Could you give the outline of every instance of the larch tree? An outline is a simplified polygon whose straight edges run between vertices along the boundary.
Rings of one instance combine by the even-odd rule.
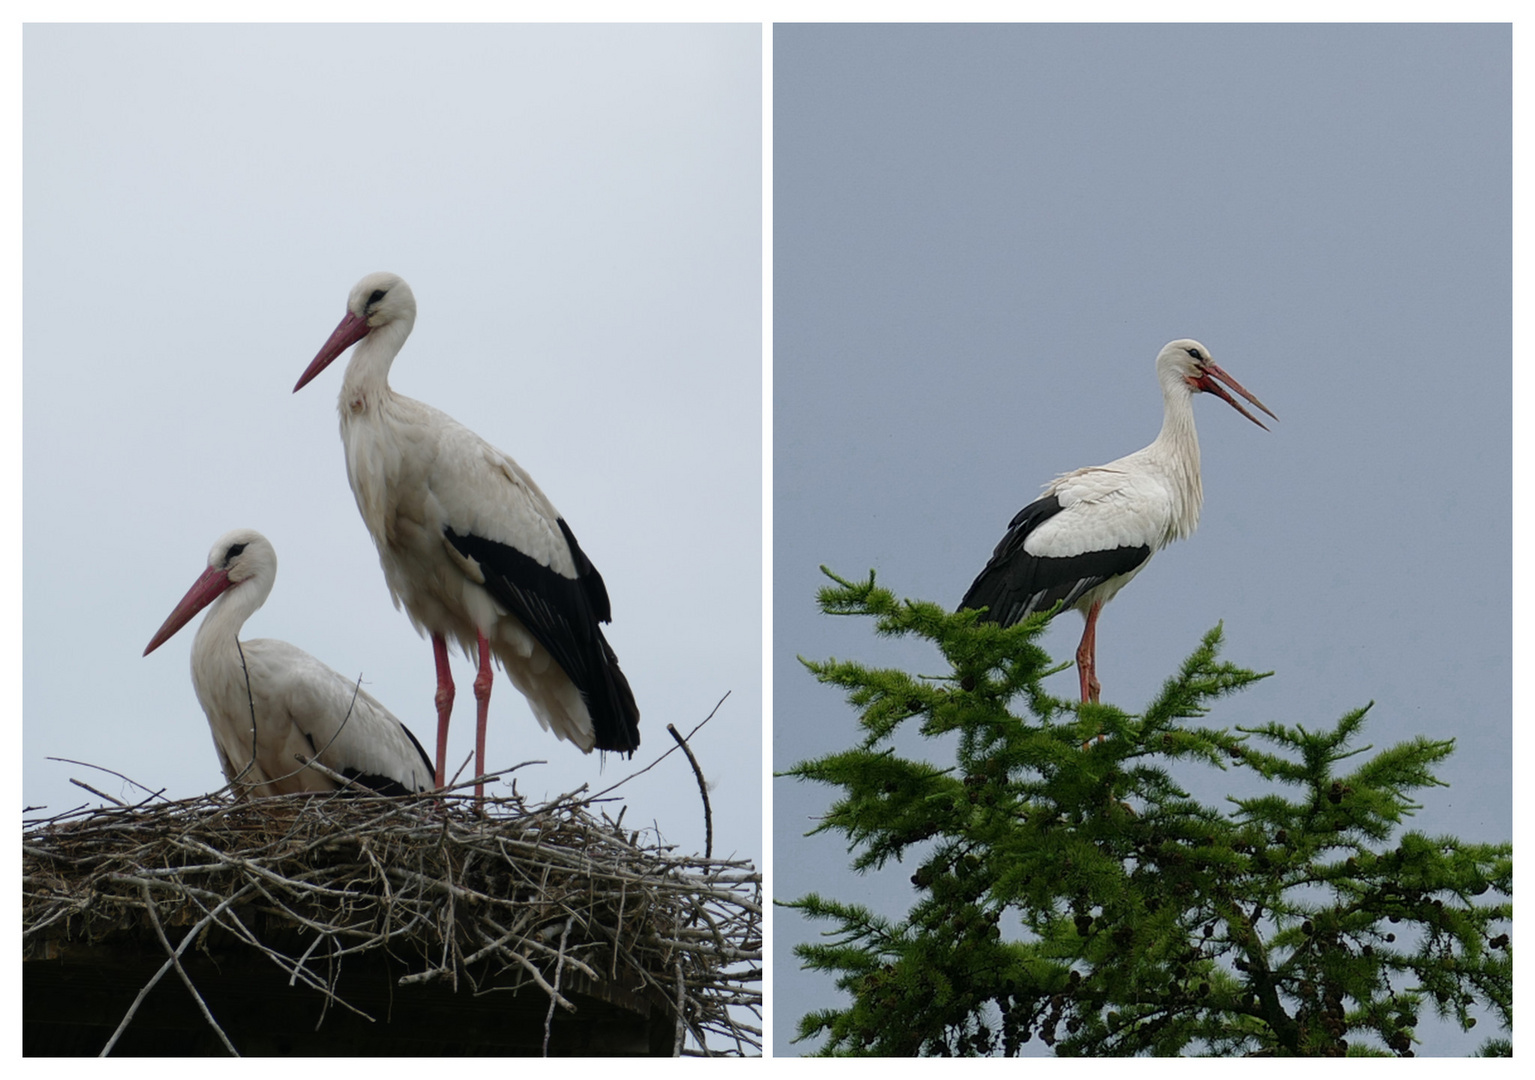
[[[1402,829],[1454,742],[1421,737],[1374,753],[1358,744],[1368,705],[1317,729],[1277,723],[1233,731],[1203,722],[1215,701],[1265,677],[1218,660],[1221,627],[1214,628],[1141,714],[1054,698],[1041,684],[1057,667],[1036,643],[1050,612],[1006,629],[930,603],[899,600],[873,581],[850,582],[829,574],[819,602],[827,614],[871,617],[878,633],[933,641],[953,670],[936,679],[844,661],[805,662],[817,679],[842,688],[858,713],[863,738],[853,748],[796,764],[786,775],[838,788],[835,802],[813,833],[842,833],[859,872],[910,859],[915,900],[902,920],[812,893],[786,905],[830,926],[822,941],[794,948],[805,966],[831,973],[851,1002],[803,1016],[797,1035],[827,1055],[1014,1055],[1035,1038],[1060,1055],[1412,1055],[1424,1010],[1469,1029],[1485,1009],[1511,1034],[1511,844],[1476,844]],[[1253,773],[1239,788],[1261,792],[1212,807],[1189,795],[1173,772],[1198,766]],[[915,724],[934,748],[958,744],[951,763],[902,757],[890,741],[902,724]],[[1511,1053],[1508,1038],[1492,1038],[1482,1054]]]

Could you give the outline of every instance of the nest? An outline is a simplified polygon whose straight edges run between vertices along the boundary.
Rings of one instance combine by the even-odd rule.
[[[112,1052],[156,987],[184,1009],[189,1001],[229,1053],[252,1052],[230,1021],[250,1009],[219,997],[221,982],[277,978],[261,1008],[298,993],[316,1030],[362,1022],[370,1040],[346,1052],[413,1052],[383,1040],[389,1031],[413,1031],[421,1052],[628,1053],[582,1037],[559,1044],[560,1024],[579,1027],[583,1009],[600,1025],[602,1004],[652,1017],[649,1052],[743,1055],[761,1052],[761,876],[749,862],[683,855],[607,817],[593,799],[569,796],[536,806],[517,796],[486,800],[482,813],[462,798],[427,795],[389,798],[342,793],[241,801],[222,796],[95,809],[26,823],[23,839],[23,948],[26,974],[49,969],[45,962],[105,949],[137,953],[139,992],[124,1010],[121,992],[101,1030],[121,1013],[102,1053]],[[442,1048],[455,1014],[478,1007],[498,1011],[480,1028],[496,1035],[518,1024],[533,1030],[521,1049]],[[85,1009],[82,987],[101,982],[96,970],[56,1000],[64,1013]],[[354,990],[359,970],[374,970],[371,986],[388,983],[383,999]],[[438,994],[438,1012],[412,1013],[428,992]],[[47,1011],[28,996],[26,1024]],[[337,1052],[337,1046],[310,1042],[300,1052]],[[237,958],[255,963],[236,976]]]

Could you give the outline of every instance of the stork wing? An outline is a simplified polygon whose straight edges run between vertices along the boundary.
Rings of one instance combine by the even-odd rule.
[[[475,437],[484,454],[476,470],[456,470],[451,481],[458,491],[440,493],[438,500],[447,514],[442,537],[460,557],[477,565],[485,589],[546,649],[580,691],[592,716],[597,749],[631,752],[638,746],[638,710],[631,690],[599,625],[611,619],[610,600],[602,577],[578,543],[573,532],[528,475],[512,459]]]
[[[1115,576],[1134,572],[1150,558],[1153,549],[1149,544],[1131,545],[1120,543],[1095,550],[1085,541],[1072,542],[1071,534],[1081,531],[1048,528],[1068,510],[1061,495],[1052,493],[1026,506],[1015,515],[987,565],[972,584],[959,605],[962,609],[988,608],[986,619],[1008,627],[1036,612],[1048,609],[1057,603],[1070,608],[1088,591]],[[1074,503],[1071,508],[1099,505]]]
[[[258,722],[269,730],[257,732],[261,741],[280,736],[282,727],[289,726],[307,742],[306,756],[316,758],[331,769],[383,794],[403,794],[432,789],[435,775],[433,764],[412,732],[372,695],[361,689],[358,680],[346,678],[297,647],[281,641],[260,639],[242,643],[251,678]],[[293,773],[300,765],[288,755],[264,765],[274,777]],[[284,739],[285,752],[292,742]]]

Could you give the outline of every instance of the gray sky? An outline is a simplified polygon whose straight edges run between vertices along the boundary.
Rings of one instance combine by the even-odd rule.
[[[519,774],[519,790],[537,796],[613,783],[672,746],[666,723],[688,732],[728,690],[731,696],[693,746],[714,787],[715,853],[761,859],[761,69],[757,26],[29,26],[24,34],[24,669],[23,804],[58,811],[95,799],[68,782],[76,776],[118,797],[137,797],[119,780],[47,757],[93,761],[180,798],[221,785],[215,750],[189,680],[190,626],[147,659],[139,654],[227,529],[252,525],[272,539],[281,563],[274,593],[244,635],[286,639],[367,686],[430,746],[435,736],[433,651],[390,602],[376,555],[348,488],[335,414],[343,362],[296,395],[291,387],[343,314],[348,290],[365,273],[386,268],[406,277],[419,300],[419,320],[391,375],[396,390],[440,408],[516,458],[554,501],[607,581],[615,617],[608,633],[641,707],[642,745],[633,762],[585,756],[541,730],[517,691],[498,673],[489,726],[489,764],[549,761]],[[684,850],[703,851],[702,805],[687,762],[679,755],[627,786],[627,825],[653,825]],[[454,654],[457,694],[449,771],[473,749],[473,665]]]
[[[852,744],[856,714],[795,661],[836,655],[938,672],[937,652],[874,639],[868,622],[820,617],[813,604],[823,562],[847,578],[876,572],[899,595],[956,604],[1018,509],[1058,472],[1107,461],[1149,443],[1162,420],[1153,359],[1167,340],[1193,336],[1282,418],[1267,435],[1213,397],[1196,399],[1206,507],[1199,533],[1163,552],[1104,612],[1097,639],[1104,700],[1138,710],[1216,622],[1224,619],[1229,661],[1278,674],[1217,709],[1216,724],[1327,723],[1374,699],[1366,737],[1379,748],[1420,734],[1456,737],[1458,749],[1411,827],[1485,842],[1511,838],[1510,32],[1506,26],[777,26],[774,41],[774,768]],[[837,836],[802,839],[832,791],[775,780],[775,895],[786,900],[813,890],[898,915],[914,900],[907,864],[855,879]],[[800,1015],[839,999],[829,977],[802,972],[788,950],[822,930],[780,910],[775,927],[776,1052],[786,1053]],[[1468,1035],[1435,1028],[1424,1053],[1466,1053],[1495,1033],[1486,1022]],[[1057,658],[1070,659],[1083,623],[1071,612],[1043,640]],[[1209,776],[1190,780],[1212,801],[1235,789]],[[1076,674],[1057,674],[1056,693],[1074,695]]]

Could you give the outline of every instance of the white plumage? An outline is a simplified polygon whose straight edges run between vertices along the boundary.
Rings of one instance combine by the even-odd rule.
[[[360,513],[376,545],[392,599],[433,642],[438,674],[437,784],[444,782],[447,731],[454,691],[446,653],[446,639],[456,640],[471,658],[477,658],[477,774],[484,775],[484,734],[491,684],[490,655],[494,655],[546,729],[581,748],[632,752],[638,745],[639,709],[599,624],[611,619],[606,585],[553,505],[518,463],[440,411],[391,391],[388,370],[413,328],[417,306],[410,286],[395,274],[374,273],[356,284],[349,297],[346,315],[294,387],[299,390],[352,344],[357,345],[345,373],[338,404],[348,476]]]
[[[263,605],[275,582],[277,562],[272,544],[256,530],[237,529],[219,538],[209,554],[207,567],[145,648],[146,657],[208,605],[213,604],[195,636],[190,656],[193,687],[208,719],[224,775],[237,793],[260,796],[336,790],[336,782],[301,763],[295,755],[318,761],[337,773],[389,795],[428,790],[432,779],[432,764],[410,731],[368,692],[300,649],[277,639],[238,640],[245,621]]]
[[[1099,611],[1163,546],[1191,535],[1197,525],[1202,502],[1199,449],[1191,404],[1194,393],[1213,392],[1262,428],[1263,424],[1227,393],[1221,381],[1271,417],[1278,418],[1210,359],[1208,352],[1199,342],[1183,338],[1163,346],[1156,363],[1164,400],[1164,422],[1158,437],[1147,447],[1110,463],[1065,473],[1046,485],[1042,497],[1018,512],[987,565],[961,601],[960,608],[988,608],[985,618],[1007,626],[1058,603],[1082,611],[1087,622],[1077,656],[1082,701],[1097,701],[1100,689],[1095,670],[1095,629]]]

